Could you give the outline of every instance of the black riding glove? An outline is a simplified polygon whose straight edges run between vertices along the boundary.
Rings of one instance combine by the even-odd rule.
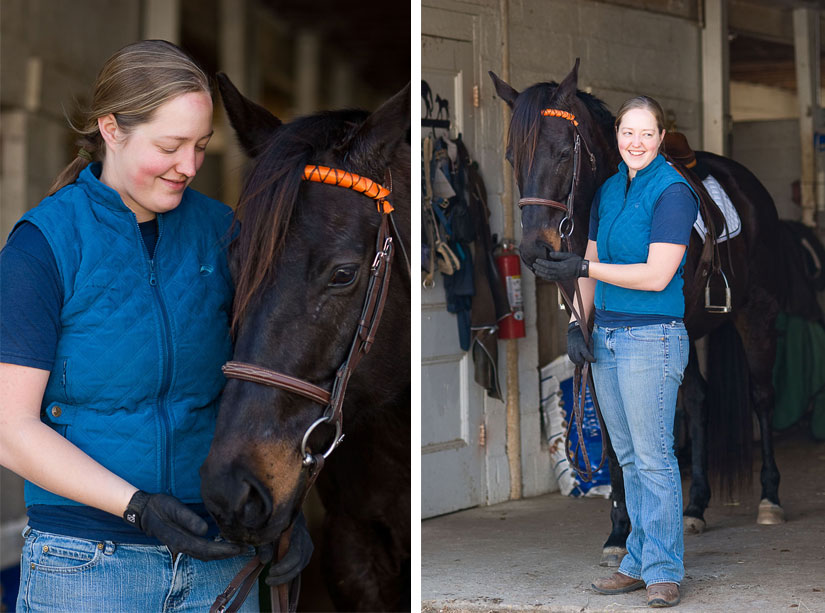
[[[305,520],[303,513],[299,513],[295,520],[291,533],[287,552],[281,560],[272,562],[265,581],[268,585],[273,586],[291,582],[309,564],[314,548]]]
[[[533,266],[534,273],[540,278],[551,281],[563,281],[580,277],[589,277],[589,261],[573,253],[567,252],[550,252],[547,259],[538,258],[534,261]]]
[[[592,352],[592,338],[589,344],[585,342],[584,336],[581,328],[577,322],[571,322],[568,327],[567,340],[567,350],[570,360],[579,367],[583,366],[585,362],[595,362],[596,360]]]
[[[152,494],[139,490],[133,496],[123,516],[127,524],[137,527],[148,535],[158,539],[162,543],[174,554],[183,553],[204,561],[234,557],[246,549],[242,546],[226,542],[217,542],[203,537],[208,529],[207,523],[199,516],[176,498],[165,494]]]

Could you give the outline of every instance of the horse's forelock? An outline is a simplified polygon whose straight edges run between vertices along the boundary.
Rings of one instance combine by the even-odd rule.
[[[235,334],[255,294],[265,283],[281,254],[302,181],[304,166],[318,162],[326,151],[337,149],[339,154],[345,157],[344,145],[357,127],[368,115],[361,111],[339,111],[322,113],[298,119],[281,127],[263,153],[259,155],[253,168],[246,181],[236,212],[236,220],[241,222],[240,231],[232,246],[233,256],[237,261],[232,329]]]
[[[548,83],[538,83],[524,90],[519,96],[513,110],[508,143],[512,156],[514,171],[518,177],[526,167],[528,175],[532,167],[538,145],[539,129],[541,118],[541,111],[546,108],[557,108],[570,111],[578,117],[581,131],[592,142],[589,132],[599,130],[609,135],[613,128],[614,117],[601,100],[592,95],[578,90],[574,101],[557,100],[558,85],[555,81]],[[582,106],[590,115],[596,125],[592,125],[577,113],[576,105]]]
[[[539,123],[541,119],[541,110],[547,108],[553,98],[558,86],[554,81],[549,83],[538,83],[526,89],[519,95],[513,110],[508,141],[508,146],[511,152],[514,170],[517,176],[521,176],[521,171],[526,167],[528,174],[532,166],[538,144],[539,128]]]

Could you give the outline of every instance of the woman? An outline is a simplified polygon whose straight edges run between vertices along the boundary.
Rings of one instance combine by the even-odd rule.
[[[618,171],[599,188],[591,210],[589,240],[584,259],[570,253],[553,253],[548,260],[536,260],[536,275],[554,281],[583,277],[579,284],[587,319],[594,307],[593,350],[585,344],[579,324],[571,322],[568,333],[568,355],[577,364],[591,361],[595,388],[609,436],[624,474],[626,502],[632,528],[619,572],[591,584],[601,594],[625,593],[647,586],[648,604],[655,607],[673,606],[680,601],[679,586],[684,574],[681,479],[672,443],[676,398],[688,357],[688,339],[684,324],[683,270],[690,233],[698,211],[698,200],[686,181],[667,162],[659,150],[665,134],[662,108],[654,99],[642,96],[624,102],[615,121],[618,146],[622,160]]]
[[[224,379],[219,368],[231,355],[228,321],[233,292],[225,251],[233,214],[228,207],[187,187],[204,161],[206,147],[213,133],[210,80],[186,53],[166,41],[143,41],[125,47],[109,58],[98,75],[90,107],[78,131],[80,150],[40,204],[21,218],[0,255],[0,399],[0,463],[24,477],[27,511],[18,611],[204,611],[253,555],[251,548],[222,541],[201,500],[198,471],[208,451]],[[287,557],[272,569],[280,582],[290,581],[305,565],[312,545],[305,530],[299,530]],[[258,611],[257,596],[252,594],[242,610]]]

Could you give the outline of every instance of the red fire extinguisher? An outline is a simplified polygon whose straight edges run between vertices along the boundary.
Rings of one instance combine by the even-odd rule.
[[[499,338],[504,339],[525,338],[525,330],[522,293],[521,286],[520,257],[512,243],[505,241],[495,259],[510,305],[510,313],[499,321]]]

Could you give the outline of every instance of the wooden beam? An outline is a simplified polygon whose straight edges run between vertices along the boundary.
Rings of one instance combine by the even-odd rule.
[[[181,9],[179,0],[146,0],[144,4],[143,23],[143,39],[161,39],[179,45],[181,37],[180,17]]]
[[[705,0],[705,25],[702,31],[702,73],[703,95],[703,149],[721,155],[728,155],[729,115],[729,52],[727,14],[727,5],[725,0]]]
[[[803,223],[814,228],[816,224],[816,206],[815,197],[816,193],[817,169],[814,147],[814,137],[820,104],[819,97],[819,10],[807,8],[793,9],[794,41],[797,89],[800,119],[801,205]]]

